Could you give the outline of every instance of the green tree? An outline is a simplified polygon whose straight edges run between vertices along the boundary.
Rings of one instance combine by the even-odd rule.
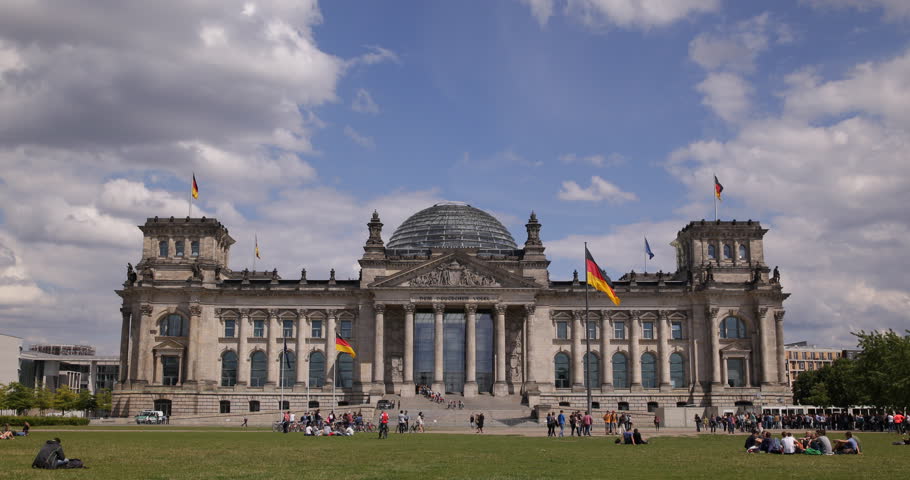
[[[109,412],[112,410],[112,393],[110,389],[101,389],[96,395],[96,408],[99,410]]]
[[[76,393],[67,385],[63,385],[58,387],[54,396],[53,405],[54,407],[64,413],[68,410],[74,410],[78,409],[78,398]]]
[[[0,384],[0,410],[7,409],[6,402],[6,398],[7,392],[9,388],[7,385]]]
[[[820,382],[819,375],[820,371],[812,370],[801,372],[793,383],[792,390],[795,404],[806,405],[813,405],[810,399],[813,395],[813,390],[816,384]]]
[[[83,411],[88,416],[89,411],[94,411],[96,408],[96,402],[95,398],[88,389],[83,389],[78,392],[76,403],[76,408]]]
[[[34,390],[34,408],[39,409],[41,415],[44,415],[46,410],[53,407],[54,393],[50,389],[46,387],[39,387]]]
[[[890,329],[886,332],[875,331],[868,333],[862,331],[854,334],[858,339],[858,345],[862,350],[858,357],[856,367],[857,376],[861,378],[862,389],[867,395],[867,404],[884,409],[904,409],[910,401],[910,378],[907,374],[910,369],[910,330],[906,331],[907,335],[902,336]]]
[[[34,404],[34,394],[33,390],[17,382],[13,382],[8,385],[6,392],[5,399],[6,408],[14,410],[19,414],[32,408]]]

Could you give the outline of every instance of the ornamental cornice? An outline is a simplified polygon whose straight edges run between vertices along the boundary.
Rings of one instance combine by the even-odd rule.
[[[467,315],[475,315],[477,311],[477,304],[465,304],[464,308]]]

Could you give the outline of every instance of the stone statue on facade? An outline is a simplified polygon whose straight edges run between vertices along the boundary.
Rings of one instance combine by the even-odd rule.
[[[714,282],[714,278],[713,267],[710,263],[707,266],[705,271],[706,275],[706,280],[705,278],[706,283]]]
[[[307,281],[307,272],[305,268],[304,267],[301,271],[300,278],[300,283],[306,283]]]
[[[779,266],[775,266],[773,270],[772,279],[771,278],[771,283],[775,284],[779,284],[780,282],[780,273],[778,267]]]
[[[330,276],[329,281],[330,283],[334,283],[336,280],[335,274],[336,276],[335,270],[333,267],[330,271]]]
[[[464,287],[487,286],[500,286],[493,277],[480,274],[468,268],[453,260],[453,261],[445,265],[441,265],[426,273],[410,280],[410,286],[419,287],[451,286]]]
[[[242,272],[242,281],[249,281],[249,273],[250,275],[249,269],[245,268]]]
[[[271,279],[277,281],[279,278],[277,268],[274,268],[271,275]]]
[[[136,281],[138,277],[137,273],[135,272],[131,263],[128,263],[127,274],[127,280],[128,284],[133,285]]]
[[[143,281],[153,281],[154,279],[154,272],[150,266],[146,264],[142,269],[142,273]]]
[[[198,262],[194,262],[192,265],[192,275],[191,279],[196,280],[201,280],[203,279],[203,275],[202,270]]]

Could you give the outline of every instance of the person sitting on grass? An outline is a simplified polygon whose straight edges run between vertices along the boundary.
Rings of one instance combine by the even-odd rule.
[[[898,441],[892,442],[892,445],[910,445],[910,437],[906,438],[908,439],[902,439]]]
[[[758,445],[762,442],[760,438],[755,430],[753,430],[750,435],[746,438],[744,446],[745,450],[750,453],[754,450],[757,450]]]
[[[847,431],[845,434],[845,439],[839,439],[835,440],[834,452],[838,454],[859,454],[861,453],[859,445],[857,441],[853,436],[851,431]]]
[[[820,452],[825,455],[832,455],[834,454],[832,446],[830,441],[826,435],[826,431],[824,429],[816,430],[816,440],[812,443],[812,447]]]
[[[633,434],[631,431],[624,431],[622,435],[623,439],[623,444],[630,445],[635,445]]]
[[[637,428],[633,430],[633,444],[638,445],[643,445],[648,444],[648,442],[642,438],[642,437],[638,429]]]

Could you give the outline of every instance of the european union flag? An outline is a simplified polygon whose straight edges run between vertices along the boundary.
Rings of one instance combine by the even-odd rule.
[[[649,245],[647,238],[645,236],[645,251],[648,256],[649,254],[649,259],[653,259],[654,255]]]

